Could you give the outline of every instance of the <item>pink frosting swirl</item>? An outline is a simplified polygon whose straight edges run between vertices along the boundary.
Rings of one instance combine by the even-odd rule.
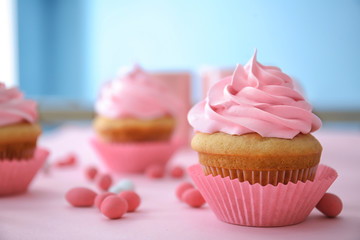
[[[101,90],[100,95],[95,105],[95,109],[98,114],[113,119],[127,117],[133,117],[141,119],[152,119],[169,115],[176,115],[176,110],[179,106],[179,100],[169,93],[169,89],[157,82],[153,81],[150,76],[139,67],[136,64],[131,70],[124,73],[116,79],[105,84]]]
[[[21,92],[16,88],[12,88],[6,89],[4,84],[0,83],[0,126],[4,126],[6,125],[18,123],[24,121],[32,123],[37,120],[37,106],[35,101],[30,100],[26,100]]]
[[[207,98],[193,107],[188,114],[189,123],[194,127],[195,131],[207,133],[222,132],[234,135],[240,135],[254,132],[259,134],[264,137],[273,137],[291,139],[295,136],[300,133],[306,134],[321,128],[321,121],[317,116],[312,113],[312,107],[304,98],[301,94],[294,89],[293,82],[291,78],[282,72],[279,68],[272,66],[265,66],[256,61],[256,50],[254,56],[245,66],[238,65],[232,76],[226,77],[212,86],[209,91]]]

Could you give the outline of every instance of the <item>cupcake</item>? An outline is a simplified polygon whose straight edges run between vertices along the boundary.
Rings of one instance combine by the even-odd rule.
[[[165,164],[175,149],[171,141],[176,124],[175,115],[179,105],[178,101],[169,91],[166,87],[157,82],[152,80],[151,76],[141,69],[139,66],[135,65],[132,69],[121,72],[118,78],[105,84],[101,90],[100,95],[95,105],[96,115],[94,122],[94,127],[96,134],[96,139],[93,139],[92,143],[102,158],[112,170],[120,172],[139,172],[144,171],[149,164]]]
[[[40,125],[36,123],[37,117],[36,104],[34,101],[24,99],[23,94],[16,88],[11,88],[7,89],[4,84],[0,84],[0,171],[0,195],[7,195],[20,193],[26,191],[31,181],[44,162],[48,154],[46,150],[37,147],[37,139],[41,133],[41,129]]]
[[[199,163],[188,168],[188,173],[218,219],[228,223],[249,226],[267,227],[292,225],[304,221],[337,177],[336,171],[329,167],[319,164],[322,148],[320,144],[310,133],[318,129],[321,125],[320,119],[312,113],[311,105],[294,89],[292,79],[276,67],[264,66],[256,62],[256,51],[251,60],[244,66],[238,65],[232,76],[222,79],[210,88],[206,99],[193,107],[188,114],[188,119],[196,132],[191,143],[192,148],[199,153]]]
[[[35,101],[23,99],[23,94],[16,88],[6,89],[4,84],[0,84],[0,115],[1,113],[0,122],[0,160],[7,159],[28,159],[33,157],[36,147],[37,139],[41,132],[41,128],[39,124],[35,123],[37,116],[36,105]]]
[[[263,185],[271,184],[275,186],[280,183],[286,184],[292,182],[314,180],[316,169],[319,164],[322,148],[319,142],[310,133],[321,127],[321,120],[312,113],[312,107],[298,91],[294,90],[293,82],[291,78],[276,67],[262,65],[256,61],[256,51],[251,60],[244,66],[238,65],[232,76],[227,77],[214,84],[209,90],[207,98],[193,107],[188,114],[189,123],[194,127],[196,133],[191,143],[192,148],[199,153],[199,161],[205,174],[218,175],[232,179],[237,179],[241,182],[247,181],[252,184],[259,183]]]

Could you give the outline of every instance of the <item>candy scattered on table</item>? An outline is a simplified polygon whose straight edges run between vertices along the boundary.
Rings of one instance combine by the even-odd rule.
[[[170,171],[170,176],[173,178],[182,178],[184,175],[184,169],[180,166],[175,166],[171,168]]]
[[[133,191],[124,191],[119,194],[118,195],[118,196],[123,198],[127,201],[128,207],[127,212],[133,212],[139,207],[141,200],[138,194]]]
[[[109,188],[109,192],[118,193],[123,192],[121,191],[132,190],[136,189],[134,184],[131,180],[127,179],[123,179],[113,185]]]
[[[94,205],[99,209],[102,214],[110,219],[118,219],[122,217],[126,212],[134,212],[139,206],[141,201],[140,197],[136,192],[132,191],[135,187],[134,183],[129,179],[123,179],[113,186],[114,192],[105,192],[98,194],[91,190],[87,188],[83,187],[78,187],[70,189],[65,195],[65,199],[74,207],[90,207]],[[106,191],[112,183],[112,177],[108,174],[98,174],[96,171],[96,175],[90,174],[94,179],[97,174],[96,183],[99,188]],[[88,171],[90,169],[97,169],[89,167],[85,169],[85,175],[89,178]],[[114,193],[120,193],[117,195]]]
[[[102,174],[97,177],[97,181],[96,183],[97,185],[101,190],[108,191],[109,187],[111,186],[113,181],[111,176],[108,174]]]
[[[66,193],[65,198],[72,206],[77,207],[89,207],[93,206],[95,198],[97,195],[95,192],[87,188],[83,187],[76,187],[71,189]]]
[[[193,188],[191,189],[187,189],[182,195],[182,200],[190,206],[196,208],[198,208],[205,204],[205,203],[206,202],[198,189]]]
[[[58,159],[59,160],[55,161],[54,166],[59,167],[63,167],[74,166],[76,164],[77,160],[77,158],[75,154],[71,153],[67,155]]]
[[[182,201],[182,196],[185,191],[189,189],[193,189],[194,187],[192,183],[188,182],[184,182],[179,185],[178,186],[175,191],[175,193],[178,199]]]
[[[94,180],[96,177],[98,173],[98,169],[94,166],[88,166],[85,170],[85,174],[86,178],[90,180]]]
[[[116,196],[107,196],[103,201],[101,205],[101,213],[110,219],[116,219],[120,218],[127,212],[128,206],[127,201],[123,198]]]
[[[339,215],[341,213],[343,206],[342,202],[340,198],[334,194],[329,193],[325,193],[321,200],[319,202],[316,206],[316,208],[326,216],[329,217],[335,217]]]
[[[160,165],[150,165],[145,171],[145,175],[150,178],[161,178],[163,177],[165,173],[165,169],[164,166]]]
[[[101,193],[97,195],[94,201],[95,206],[100,210],[101,205],[104,199],[108,197],[109,196],[115,196],[115,194],[111,192],[103,192],[105,193]]]
[[[180,201],[184,202],[190,206],[195,208],[199,208],[200,207],[206,203],[205,199],[204,199],[199,190],[196,189],[192,183],[188,182],[184,182],[180,184],[179,184],[176,189],[175,192],[176,196]]]

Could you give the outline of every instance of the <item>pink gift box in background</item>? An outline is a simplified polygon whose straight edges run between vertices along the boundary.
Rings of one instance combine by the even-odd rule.
[[[226,68],[208,67],[204,67],[199,70],[200,78],[201,78],[202,92],[202,99],[205,99],[208,91],[211,86],[218,81],[224,78],[232,75],[235,68]]]
[[[151,75],[154,81],[158,81],[164,85],[168,87],[169,90],[173,92],[174,95],[178,97],[181,104],[184,108],[178,109],[176,118],[177,126],[174,132],[173,137],[178,143],[179,141],[179,146],[185,146],[189,144],[190,132],[191,132],[190,127],[187,120],[187,114],[191,106],[191,76],[190,72],[152,72]]]

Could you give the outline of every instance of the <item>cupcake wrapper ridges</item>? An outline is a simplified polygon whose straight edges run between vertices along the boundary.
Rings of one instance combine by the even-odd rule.
[[[49,153],[47,150],[40,148],[36,148],[35,152],[33,157],[29,159],[14,159],[10,160],[6,159],[0,161],[0,196],[18,194],[25,192],[28,189],[29,185],[38,171],[42,166],[46,160]]]
[[[336,178],[337,174],[335,170],[325,165],[319,165],[314,181],[298,182],[296,184],[291,182],[285,185],[281,183],[276,186],[269,184],[265,186],[258,184],[251,185],[249,182],[241,182],[237,179],[232,180],[228,177],[215,176],[209,175],[205,176],[199,164],[188,167],[187,171],[203,196],[218,219],[225,222],[239,225],[268,227],[275,226],[283,226],[295,224],[304,221],[319,201]]]
[[[144,172],[147,167],[154,164],[165,165],[171,157],[178,147],[177,143],[173,141],[165,142],[150,142],[128,143],[107,143],[100,140],[96,138],[91,138],[90,141],[92,145],[99,155],[103,161],[111,171],[121,173],[139,173]]]

